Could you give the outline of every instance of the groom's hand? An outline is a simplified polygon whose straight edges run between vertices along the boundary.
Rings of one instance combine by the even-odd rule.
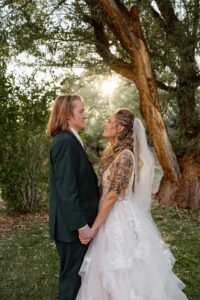
[[[88,244],[94,236],[94,232],[88,225],[86,226],[85,227],[78,230],[79,234],[79,238],[82,244]]]

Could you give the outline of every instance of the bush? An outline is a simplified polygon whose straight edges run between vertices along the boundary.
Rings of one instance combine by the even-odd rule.
[[[36,85],[34,81],[29,81],[26,86],[24,83],[23,90],[15,86],[11,78],[3,77],[4,89],[0,93],[0,109],[2,117],[0,120],[0,133],[2,141],[0,145],[0,188],[2,192],[2,198],[7,204],[9,210],[15,212],[32,212],[37,211],[47,206],[48,165],[49,139],[45,133],[45,129],[48,117],[48,110],[50,101],[54,98],[54,93]]]
[[[9,154],[8,163],[4,172],[2,190],[2,196],[4,200],[6,200],[9,209],[20,212],[32,212],[37,211],[47,206],[47,190],[48,178],[47,174],[48,164],[48,150],[49,142],[44,133],[35,134],[31,133],[28,137],[26,132],[20,132],[20,137],[18,136],[17,140],[12,149],[10,149]]]

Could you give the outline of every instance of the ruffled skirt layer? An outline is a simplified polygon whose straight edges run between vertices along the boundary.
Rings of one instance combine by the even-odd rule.
[[[106,221],[100,228],[94,239],[90,245],[83,262],[80,272],[82,279],[81,287],[77,296],[76,300],[186,300],[187,298],[182,291],[184,285],[172,271],[175,260],[169,249],[164,243],[152,219],[144,214],[134,202],[123,200],[125,201],[117,201]]]

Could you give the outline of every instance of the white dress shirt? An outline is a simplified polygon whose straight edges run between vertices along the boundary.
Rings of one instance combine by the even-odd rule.
[[[70,127],[71,132],[74,134],[79,141],[83,147],[84,149],[84,144],[80,136],[76,130],[74,128]]]

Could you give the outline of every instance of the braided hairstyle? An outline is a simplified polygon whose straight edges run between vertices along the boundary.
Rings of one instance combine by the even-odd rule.
[[[112,149],[111,145],[107,146],[100,160],[100,163],[99,172],[101,178],[104,172],[112,162],[118,154],[119,153],[125,149],[129,149],[132,153],[133,151],[133,122],[135,117],[133,113],[128,110],[128,109],[123,108],[118,110],[115,114],[116,118],[116,123],[124,127],[124,128],[120,134],[118,135],[118,139],[116,144]]]

